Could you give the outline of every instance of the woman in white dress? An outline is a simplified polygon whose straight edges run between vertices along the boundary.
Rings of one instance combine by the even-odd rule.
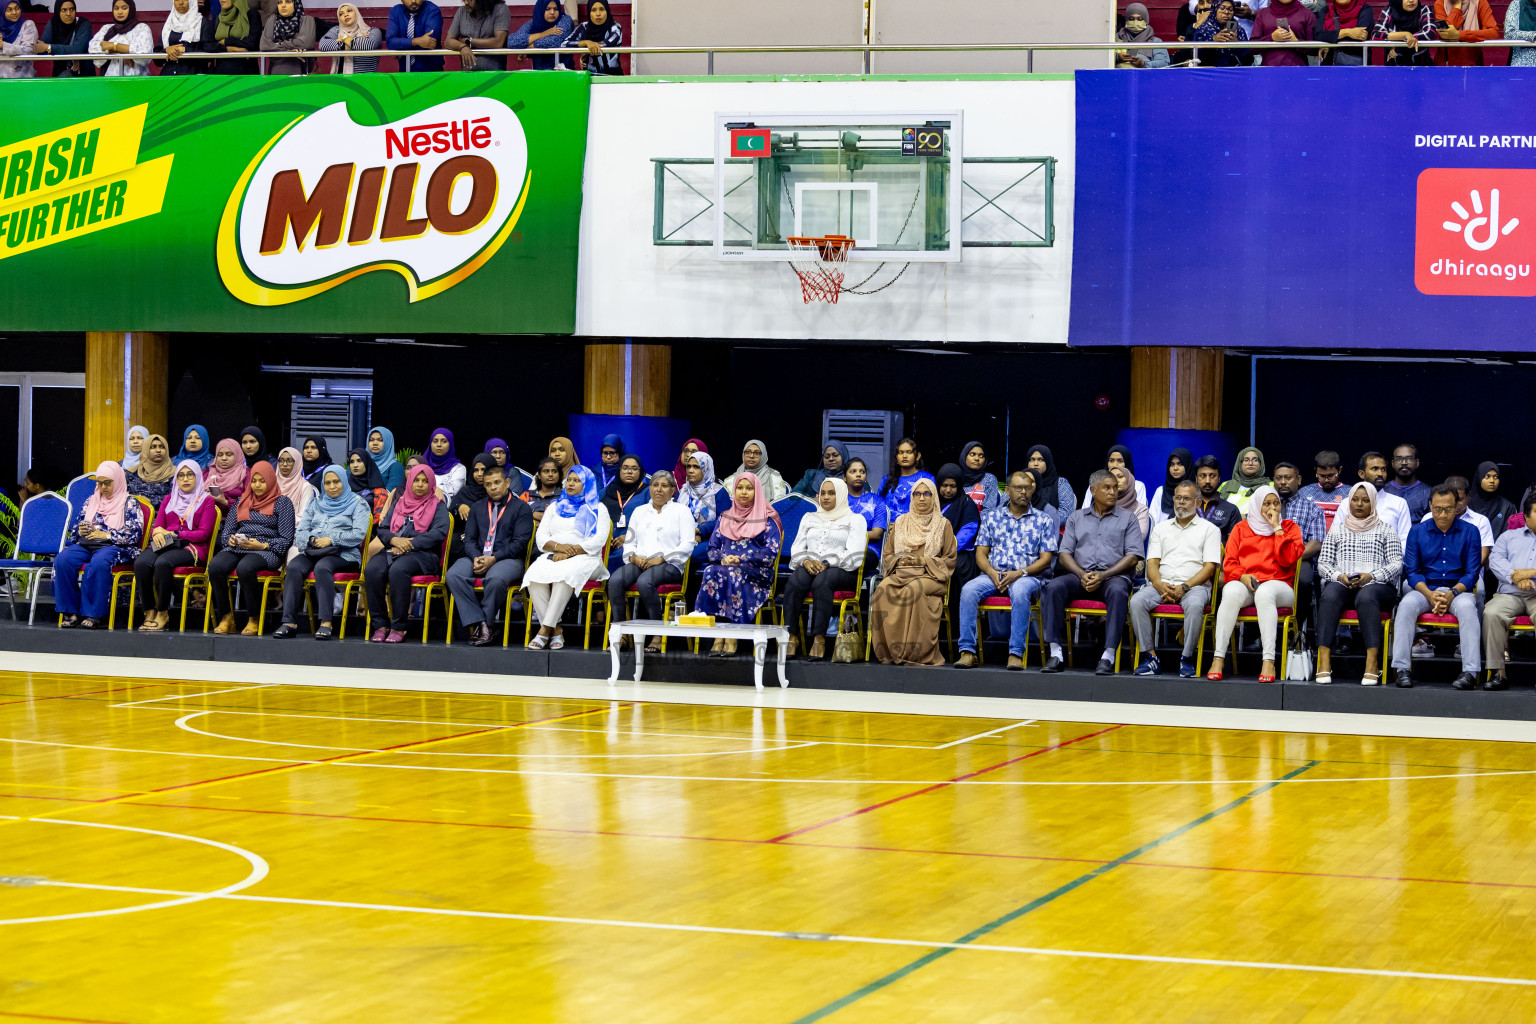
[[[95,54],[150,54],[155,50],[155,41],[150,27],[138,20],[134,0],[113,0],[111,21],[96,33],[89,43],[88,52]],[[98,67],[105,67],[104,77],[125,77],[146,76],[150,74],[150,61],[147,56],[141,60],[99,60],[95,62]]]
[[[600,498],[594,473],[578,464],[566,473],[561,498],[546,508],[535,535],[535,546],[541,553],[525,573],[524,582],[540,624],[538,634],[529,642],[529,648],[559,650],[565,645],[559,621],[570,598],[589,582],[607,580],[608,572],[602,555],[612,529],[610,517]]]

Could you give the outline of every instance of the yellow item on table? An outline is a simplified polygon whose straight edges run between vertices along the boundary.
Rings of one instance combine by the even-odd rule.
[[[678,621],[680,625],[689,626],[715,626],[715,617],[711,615],[696,613],[690,613],[680,617]]]

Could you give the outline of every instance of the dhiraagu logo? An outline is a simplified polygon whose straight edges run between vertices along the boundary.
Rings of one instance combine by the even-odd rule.
[[[526,135],[515,113],[502,102],[482,96],[449,101],[392,123],[375,126],[354,123],[345,103],[337,102],[289,124],[261,150],[246,169],[226,205],[218,232],[217,257],[221,281],[237,299],[256,306],[278,306],[309,298],[371,271],[391,271],[403,277],[411,303],[438,295],[470,277],[496,253],[512,233],[527,198],[530,181]]]
[[[1418,180],[1415,258],[1415,284],[1424,294],[1521,297],[1536,296],[1536,277],[1531,276],[1536,257],[1536,204],[1533,200],[1536,170],[1435,168],[1423,171]]]

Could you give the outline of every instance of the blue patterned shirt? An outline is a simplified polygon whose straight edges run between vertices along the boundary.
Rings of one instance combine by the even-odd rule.
[[[864,517],[867,530],[886,529],[890,526],[889,509],[885,502],[874,492],[867,490],[858,495],[848,495],[850,509]],[[870,551],[878,558],[880,553],[880,543],[868,545]]]
[[[1288,499],[1282,499],[1283,505],[1282,518],[1294,521],[1297,525],[1305,542],[1322,542],[1325,538],[1328,530],[1322,511],[1316,503],[1298,491]]]
[[[1022,570],[1034,563],[1044,552],[1057,552],[1059,531],[1053,518],[1049,514],[1032,508],[1022,516],[1015,516],[1005,504],[983,512],[981,526],[976,542],[978,547],[988,547],[988,561],[997,571]]]

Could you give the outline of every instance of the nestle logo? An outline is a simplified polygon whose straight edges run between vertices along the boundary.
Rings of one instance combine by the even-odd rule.
[[[1536,260],[1536,204],[1531,200],[1536,186],[1536,170],[1433,168],[1420,173],[1417,186],[1415,285],[1423,294],[1504,297],[1536,297],[1536,280],[1530,272]]]
[[[423,156],[429,153],[463,152],[472,149],[485,149],[491,145],[492,133],[487,124],[489,117],[467,120],[403,126],[398,129],[385,128],[385,158],[390,159],[396,156]]]

